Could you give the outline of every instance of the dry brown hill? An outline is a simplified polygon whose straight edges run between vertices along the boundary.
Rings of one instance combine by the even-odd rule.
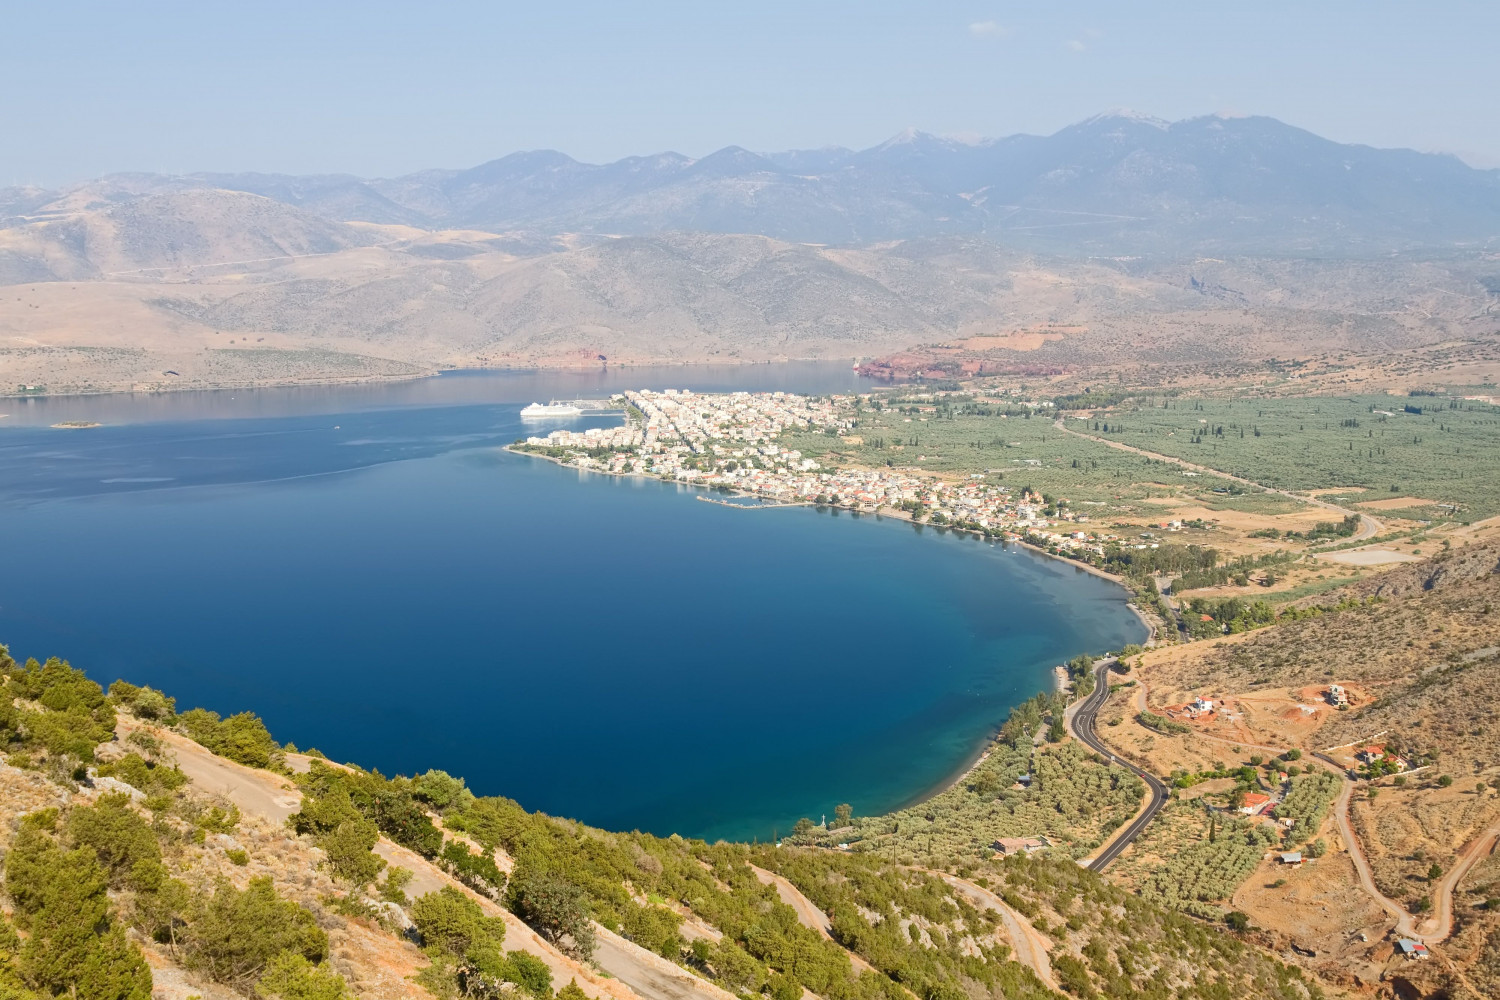
[[[383,238],[372,229],[326,220],[273,200],[240,192],[189,190],[102,204],[90,197],[78,208],[51,212],[39,220],[0,231],[0,284],[61,280],[107,279],[134,272],[267,260],[328,253],[378,242]]]
[[[1378,262],[1082,260],[1020,253],[980,239],[952,237],[837,249],[748,235],[676,233],[622,237],[452,231],[331,222],[281,202],[245,193],[197,189],[136,194],[120,181],[106,191],[82,191],[0,231],[0,387],[38,383],[51,392],[413,374],[445,367],[674,362],[871,357],[916,344],[961,341],[1008,365],[1059,372],[1145,362],[1199,369],[1261,358],[1395,350],[1493,335],[1495,300],[1483,283],[1485,262],[1460,258]],[[275,352],[227,365],[220,350]],[[1041,326],[1057,335],[1010,337]]]

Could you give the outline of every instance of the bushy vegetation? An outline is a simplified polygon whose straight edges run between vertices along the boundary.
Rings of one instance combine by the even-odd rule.
[[[1274,809],[1274,816],[1279,819],[1289,819],[1294,822],[1284,835],[1288,844],[1303,844],[1312,840],[1343,785],[1340,776],[1327,771],[1313,770],[1290,779],[1291,785],[1289,792]]]
[[[990,845],[999,837],[1046,835],[1062,851],[1076,857],[1086,854],[1135,812],[1145,791],[1140,781],[1127,770],[1099,763],[1084,746],[1073,741],[1034,749],[1028,736],[1015,747],[1002,739],[964,781],[917,806],[883,816],[856,819],[854,832],[840,831],[835,837],[888,858],[944,866],[973,862],[993,854]],[[1030,774],[1030,787],[1016,787],[1022,774]],[[810,842],[830,839],[816,834]]]
[[[539,1000],[552,997],[551,972],[541,960],[522,951],[503,952],[504,923],[500,918],[487,917],[478,905],[458,889],[447,887],[419,898],[411,905],[411,916],[432,964],[418,975],[418,981],[437,997],[459,996],[489,1000],[506,995],[511,987]]]
[[[214,753],[250,767],[269,768],[279,762],[280,749],[260,718],[249,712],[242,712],[223,719],[215,712],[195,707],[177,717],[178,724],[190,738]]]
[[[28,987],[45,995],[67,994],[88,1000],[150,1000],[152,979],[142,954],[125,937],[123,928],[111,917],[108,894],[111,873],[88,843],[75,844],[58,835],[58,810],[49,809],[24,817],[6,861],[5,887],[14,904],[14,921],[28,936],[13,952],[17,955],[16,970]]]
[[[28,752],[41,752],[60,775],[69,772],[80,777],[85,765],[94,761],[94,747],[112,738],[116,715],[99,685],[65,661],[53,657],[42,664],[31,658],[23,667],[15,663],[4,646],[0,646],[0,673],[13,699],[20,699],[36,707],[17,707],[9,699],[0,704],[0,739],[14,747],[17,743]]]
[[[1204,811],[1199,803],[1170,803],[1158,820],[1137,843],[1133,865],[1134,881],[1142,899],[1210,919],[1222,919],[1223,911],[1213,904],[1227,899],[1253,871],[1267,850],[1278,844],[1279,837],[1270,825]]]
[[[1137,719],[1141,725],[1156,732],[1166,735],[1178,735],[1185,734],[1191,731],[1191,727],[1183,723],[1143,710],[1137,714]]]

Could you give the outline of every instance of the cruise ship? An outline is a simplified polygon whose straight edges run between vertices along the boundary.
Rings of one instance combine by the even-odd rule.
[[[533,403],[523,408],[520,412],[521,418],[542,418],[569,417],[581,415],[582,411],[579,407],[569,404],[558,403],[554,401],[547,404]]]

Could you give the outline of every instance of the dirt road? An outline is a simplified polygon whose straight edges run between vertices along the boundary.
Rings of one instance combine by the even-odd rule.
[[[505,947],[526,952],[545,962],[559,986],[575,979],[590,996],[608,1000],[732,1000],[727,993],[681,970],[683,976],[701,985],[685,993],[682,985],[662,986],[663,974],[651,959],[663,961],[647,953],[648,959],[632,953],[645,951],[624,941],[610,951],[611,964],[599,963],[614,979],[605,978],[556,949],[512,913],[457,882],[421,856],[382,837],[374,852],[392,864],[404,867],[414,872],[408,895],[417,896],[451,885],[475,900],[488,915],[502,918],[506,925]],[[251,768],[217,756],[191,740],[172,732],[151,730],[172,752],[178,765],[197,790],[225,798],[246,815],[260,817],[279,825],[300,808],[301,794],[288,779],[270,772]],[[122,737],[140,725],[122,715],[117,729]]]
[[[1043,983],[1053,990],[1061,990],[1051,970],[1047,941],[1025,918],[1002,901],[996,894],[973,883],[952,875],[934,871],[929,873],[941,878],[977,908],[993,910],[999,914],[1017,961],[1031,969]]]
[[[178,734],[153,728],[151,732],[175,755],[178,766],[199,791],[222,797],[239,808],[242,813],[260,816],[280,825],[301,807],[301,793],[290,780],[267,771],[253,769],[214,755],[200,745]],[[116,731],[122,738],[141,726],[121,713]]]
[[[690,973],[666,959],[644,949],[595,924],[596,944],[594,959],[599,966],[625,984],[640,997],[652,1000],[736,1000],[734,995]]]
[[[1396,921],[1398,933],[1406,934],[1412,917],[1400,906],[1380,892],[1374,880],[1372,871],[1350,822],[1349,807],[1356,783],[1344,775],[1343,785],[1333,807],[1335,823],[1355,868],[1361,886],[1367,894]],[[1332,761],[1318,757],[1323,763],[1338,767]]]
[[[1065,433],[1113,448],[1220,478],[1282,496],[1305,504],[1345,515],[1351,513],[1347,508],[1313,497],[1304,496],[1289,490],[1274,488],[1210,467],[1190,462],[1183,459],[1150,451],[1070,429],[1065,426],[1065,418],[1059,417],[1054,423],[1055,428]],[[1383,526],[1379,520],[1363,512],[1358,512],[1362,527],[1348,540],[1357,541],[1373,537],[1380,532]]]
[[[1459,883],[1477,863],[1495,853],[1500,844],[1500,822],[1483,832],[1460,851],[1455,865],[1439,882],[1433,893],[1433,915],[1414,929],[1412,936],[1419,938],[1429,945],[1444,940],[1453,933],[1452,899]]]
[[[775,886],[780,899],[795,911],[800,923],[816,931],[827,940],[833,941],[830,918],[788,880],[779,874],[751,865],[752,870],[763,884]],[[873,968],[867,961],[852,951],[845,949],[848,953],[856,973]]]

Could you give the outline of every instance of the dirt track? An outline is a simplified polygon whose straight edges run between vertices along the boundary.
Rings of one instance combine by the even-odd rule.
[[[994,893],[960,877],[932,871],[977,907],[997,911],[1000,916],[1017,961],[1031,969],[1050,989],[1061,990],[1051,970],[1047,941],[1024,917],[1013,910]]]
[[[1444,940],[1453,933],[1453,919],[1452,902],[1454,893],[1458,885],[1474,866],[1500,848],[1500,822],[1479,835],[1459,852],[1458,861],[1437,885],[1434,891],[1434,912],[1432,916],[1414,929],[1411,935],[1431,944]]]
[[[728,993],[599,927],[598,965],[614,978],[606,978],[554,948],[511,912],[457,882],[426,859],[382,837],[374,852],[389,862],[414,872],[409,891],[414,897],[452,885],[476,901],[487,914],[505,920],[507,949],[529,952],[547,965],[559,987],[574,979],[591,996],[606,1000],[733,1000]],[[177,764],[198,790],[225,798],[245,814],[258,816],[278,824],[300,808],[301,792],[287,779],[267,771],[250,768],[216,756],[198,744],[175,733],[153,730],[176,757]],[[122,736],[139,725],[121,715],[119,731]]]
[[[1065,426],[1065,418],[1059,417],[1054,423],[1055,428],[1065,433],[1113,448],[1231,481],[1283,496],[1301,503],[1342,514],[1352,513],[1343,507],[1314,497],[1303,496],[1292,491],[1273,488],[1214,468],[1193,463],[1179,458],[1150,451],[1070,429]],[[1374,537],[1383,527],[1382,522],[1367,513],[1357,512],[1361,520],[1361,527],[1349,540],[1356,541]]]
[[[816,931],[827,940],[833,941],[830,918],[788,880],[779,874],[751,865],[752,870],[763,884],[775,886],[780,899],[795,911],[800,923]],[[872,969],[868,962],[852,951],[845,949],[848,953],[856,973]]]

